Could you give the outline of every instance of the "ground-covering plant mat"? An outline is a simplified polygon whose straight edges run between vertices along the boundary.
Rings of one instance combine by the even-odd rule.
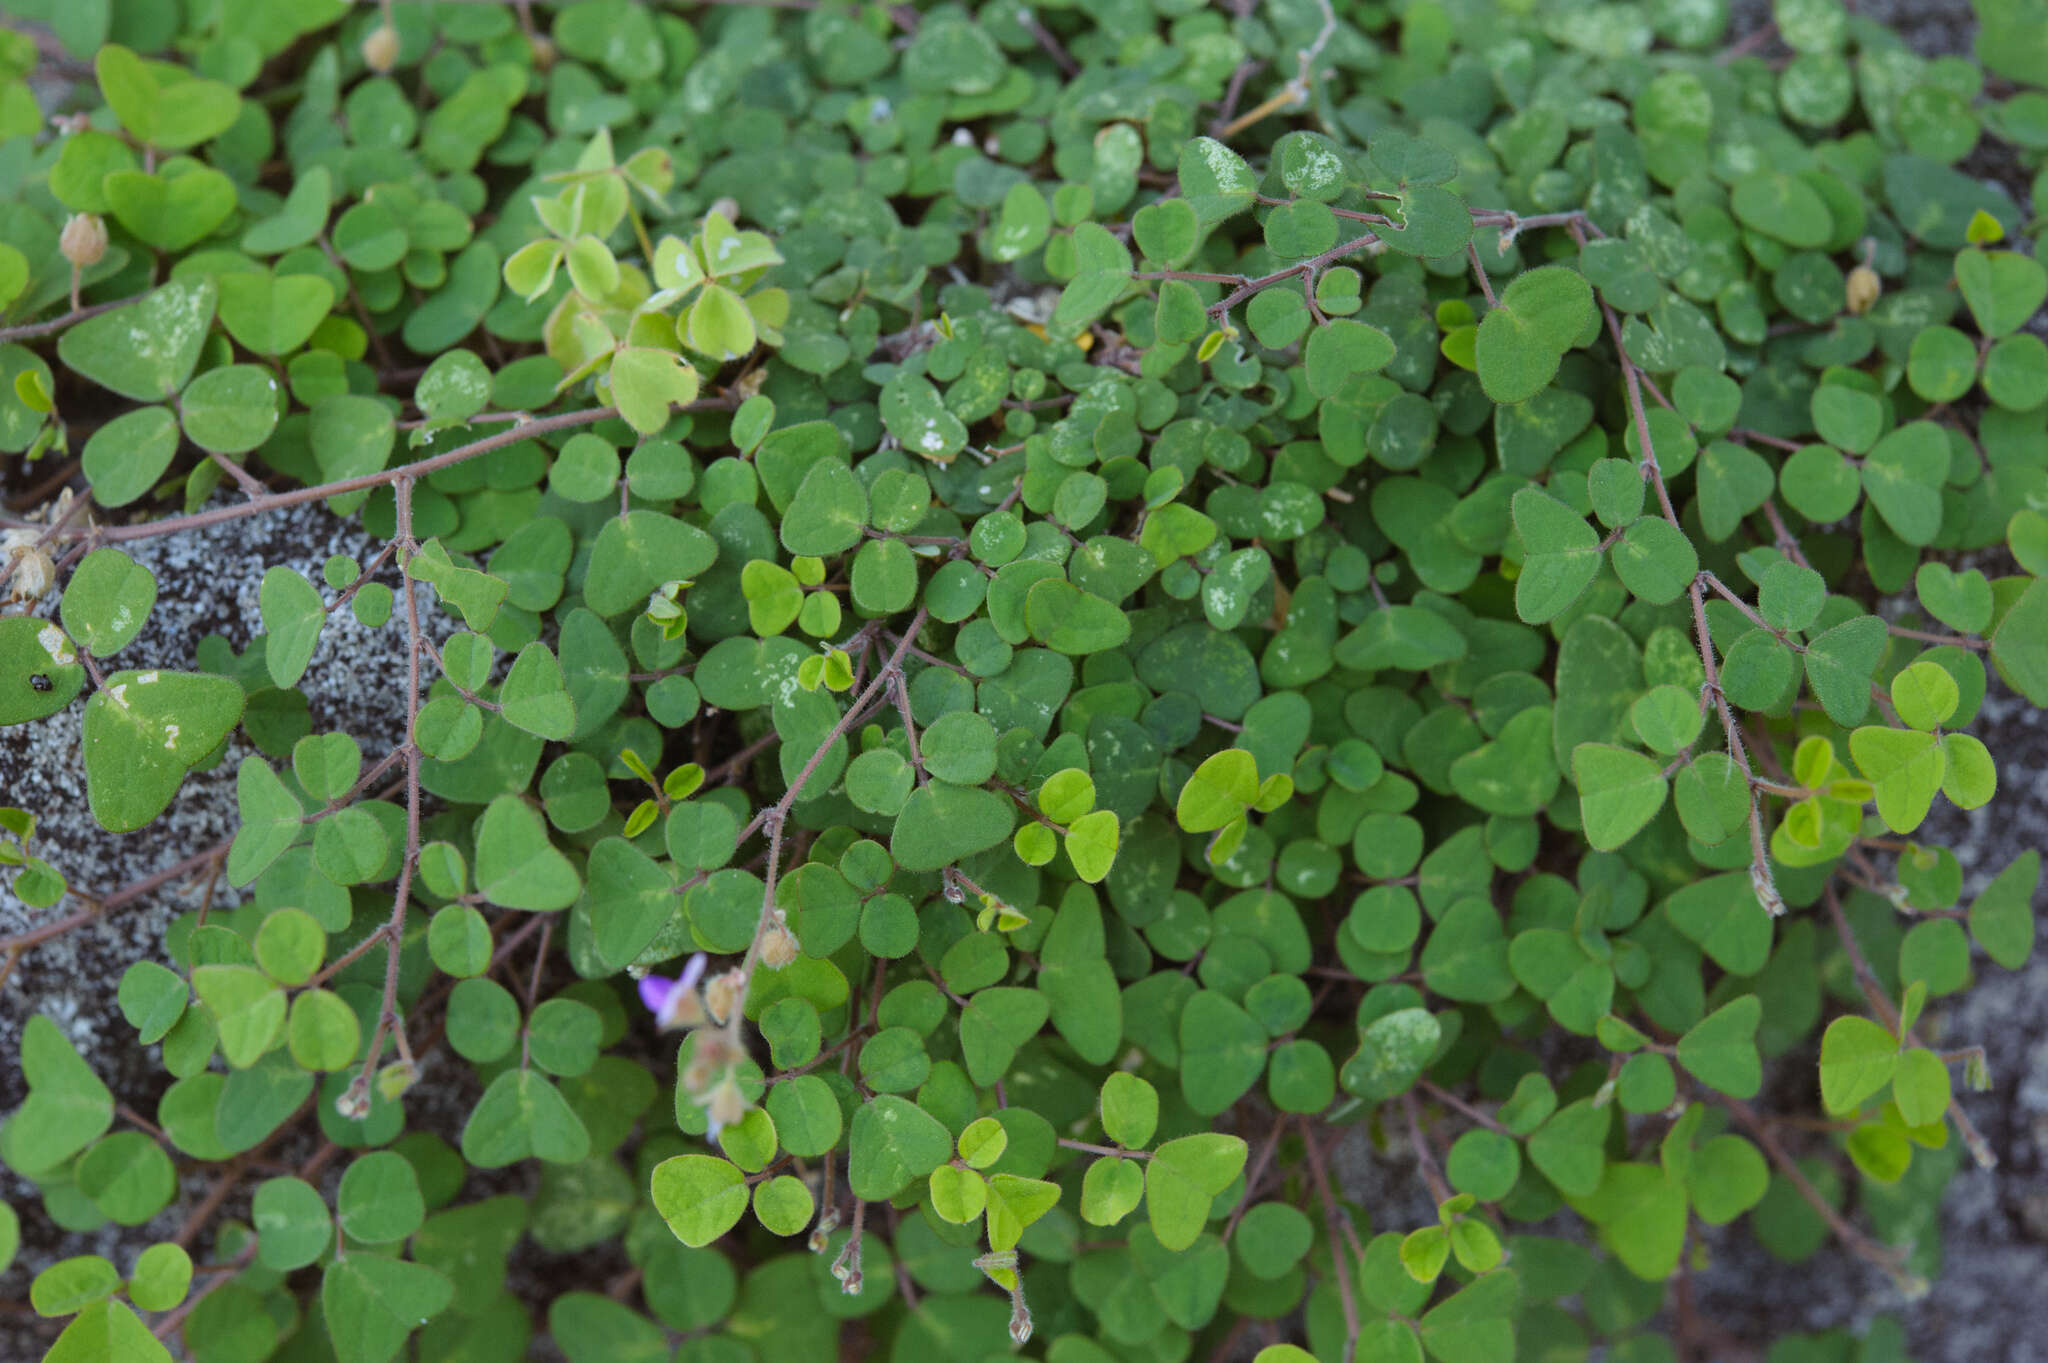
[[[34,29],[0,34],[0,446],[8,489],[0,724],[77,724],[87,811],[110,834],[161,829],[195,776],[231,766],[239,825],[128,885],[79,883],[42,807],[0,809],[0,862],[37,925],[0,942],[0,966],[187,882],[207,888],[106,990],[161,1073],[143,1092],[112,1089],[55,1016],[26,1017],[0,1158],[38,1194],[27,1214],[108,1249],[22,1265],[54,1362],[197,1360],[984,1358],[1020,1351],[1058,1363],[1710,1358],[1731,1347],[1691,1289],[1726,1226],[1795,1264],[1833,1240],[1917,1295],[1939,1279],[1933,1219],[1950,1173],[1999,1156],[1970,1111],[1990,1077],[1980,1038],[1938,1035],[1927,1008],[2032,953],[2039,852],[2020,854],[1972,893],[1929,818],[1998,799],[1996,756],[1970,729],[1994,683],[2048,704],[2048,273],[2033,251],[2048,121],[2048,18],[2036,0],[1979,0],[1977,58],[1924,59],[1833,0],[1786,0],[1750,35],[1718,4],[791,5],[4,2]],[[142,656],[162,584],[143,545],[315,504],[354,520],[372,548],[260,572],[251,621]],[[350,732],[316,698],[364,630],[397,652],[396,732]],[[1426,1215],[1354,1203],[1331,1174],[1346,1128],[1412,1153]],[[1895,1321],[1749,1343],[1789,1360],[1902,1357]],[[2018,195],[1958,168],[1992,144],[2035,180]]]

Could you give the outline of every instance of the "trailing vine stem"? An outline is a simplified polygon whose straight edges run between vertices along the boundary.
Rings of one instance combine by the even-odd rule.
[[[1784,903],[1776,888],[1762,818],[1762,790],[1733,715],[1720,686],[1717,661],[1704,610],[1704,591],[1709,585],[1736,599],[1711,573],[1702,573],[1688,586],[1705,680],[1701,704],[1713,707],[1721,725],[1728,752],[1745,780],[1748,798],[1748,824],[1751,847],[1750,876],[1760,904],[1775,917],[1784,913]],[[1170,270],[1134,273],[1137,280],[1181,280],[1234,285],[1229,292],[1205,311],[1227,325],[1229,311],[1263,290],[1301,275],[1311,279],[1338,260],[1381,243],[1377,235],[1368,233],[1337,244],[1308,259],[1259,277]],[[1646,377],[1628,353],[1619,319],[1611,304],[1601,295],[1598,304],[1622,374],[1629,413],[1641,449],[1639,472],[1653,490],[1661,516],[1683,534],[1683,528],[1665,481],[1648,422],[1643,393]],[[1589,236],[1606,235],[1583,211],[1525,217],[1506,210],[1471,210],[1473,224],[1500,226],[1503,246],[1518,232],[1540,226],[1564,226],[1583,248]],[[1470,264],[1489,303],[1495,301],[1478,250],[1468,244]],[[1348,217],[1372,219],[1378,215],[1347,213]]]
[[[1354,1258],[1349,1265],[1340,1236],[1340,1213],[1333,1193],[1325,1160],[1308,1117],[1300,1117],[1299,1129],[1312,1179],[1324,1213],[1325,1229],[1345,1325],[1345,1342],[1341,1358],[1346,1363],[1355,1359],[1361,1328],[1361,1317],[1351,1281],[1351,1265],[1363,1261]]]
[[[0,329],[0,344],[6,344],[60,333],[75,324],[140,300],[140,295],[80,307],[58,317],[41,322]]]
[[[745,1012],[744,1003],[752,977],[775,917],[784,825],[788,815],[829,750],[880,703],[886,703],[886,694],[893,681],[901,676],[903,663],[915,638],[929,617],[928,608],[921,605],[898,639],[898,644],[873,678],[817,746],[776,804],[756,815],[741,835],[741,841],[754,831],[765,831],[768,841],[768,857],[762,903],[754,931],[734,981],[734,1008],[726,1024],[728,1038],[735,1044],[742,1042]]]
[[[409,482],[521,441],[591,424],[618,416],[616,408],[606,406],[536,417],[523,413],[500,414],[507,428],[445,452],[390,469],[331,482],[251,496],[246,501],[179,516],[121,526],[53,527],[44,540],[85,539],[103,543],[138,541],[211,526],[353,492]],[[679,411],[728,410],[733,404],[722,397],[678,405]],[[0,583],[11,571],[11,565],[0,565]]]
[[[403,746],[407,816],[406,844],[399,868],[391,917],[380,930],[386,952],[386,967],[380,1008],[362,1067],[336,1106],[345,1115],[367,1113],[369,1080],[382,1054],[386,1033],[395,1032],[400,1055],[410,1064],[411,1058],[397,1009],[403,929],[421,846],[421,752],[418,736],[424,634],[421,627],[416,583],[408,570],[410,557],[419,549],[413,535],[413,477],[400,477],[395,481],[396,533],[408,632],[407,667],[406,739]]]
[[[68,530],[53,525],[49,534],[109,543],[165,535],[382,485],[394,487],[399,532],[380,558],[397,550],[402,563],[419,547],[412,534],[412,493],[418,478],[525,439],[596,422],[617,414],[609,407],[536,418],[520,412],[483,418],[509,421],[508,429],[445,453],[374,474],[280,493],[269,492],[239,465],[223,462],[251,496],[245,503],[139,525]],[[383,1001],[363,1068],[348,1092],[366,1091],[387,1033],[395,1033],[402,1054],[408,1046],[396,1005],[399,949],[420,848],[421,796],[418,727],[422,659],[434,654],[422,631],[414,583],[408,575],[403,581],[409,638],[407,731],[404,745],[390,754],[339,803],[350,802],[399,759],[406,768],[407,840],[390,919],[319,975],[316,984],[383,944],[387,951]],[[913,644],[928,616],[921,607],[888,657],[806,762],[778,802],[756,815],[743,837],[760,830],[767,834],[767,872],[761,912],[738,974],[737,1006],[728,1024],[737,1038],[744,1015],[743,1001],[774,917],[785,821],[829,750],[856,726],[892,702],[901,709],[914,766],[923,774],[904,686],[904,661],[911,653],[948,667]],[[1700,572],[1687,587],[1706,679],[1701,701],[1718,712],[1730,754],[1748,782],[1752,873],[1760,901],[1775,914],[1784,911],[1772,885],[1761,817],[1761,792],[1790,796],[1790,789],[1757,776],[1721,686],[1705,613],[1705,592],[1714,590],[1766,629],[1772,628],[1711,572]],[[1739,1100],[1725,1101],[1731,1112],[1755,1133],[1780,1169],[1851,1250],[1896,1274],[1903,1272],[1897,1253],[1868,1239],[1820,1197],[1770,1134],[1768,1122]],[[0,953],[10,965],[22,952],[190,872],[217,865],[228,849],[225,842],[98,900],[62,920],[0,942]],[[1179,279],[1231,285],[1231,293],[1207,310],[1219,317],[1264,288],[1304,275],[1308,282],[1335,260],[1382,244],[1369,232],[1295,265],[1261,277],[1169,271],[1136,274],[1137,279]],[[1599,303],[1616,349],[1632,420],[1642,446],[1641,475],[1656,493],[1663,517],[1676,526],[1678,521],[1653,445],[1641,395],[1649,380],[1629,357],[1614,309],[1602,298]],[[1313,1131],[1304,1120],[1301,1133],[1325,1214],[1347,1331],[1346,1358],[1354,1353],[1359,1332],[1358,1310],[1338,1242],[1341,1220]],[[1525,229],[1567,225],[1583,245],[1585,231],[1600,232],[1581,212],[1524,216],[1489,210],[1471,212],[1474,225],[1498,226],[1503,250]],[[1830,884],[1823,890],[1828,910],[1874,1009],[1896,1030],[1899,1016],[1874,980]],[[135,300],[125,299],[81,308],[53,321],[0,331],[0,342],[43,336]],[[1986,1168],[1997,1161],[1958,1105],[1949,1109],[1968,1148]],[[544,957],[552,919],[534,918],[501,945],[493,966],[538,928]],[[1499,1131],[1498,1123],[1425,1080],[1421,1089],[1482,1125]],[[1895,635],[1982,650],[1983,641],[1892,626]],[[1765,502],[1764,510],[1790,558],[1805,561],[1773,503]],[[1467,246],[1475,277],[1489,305],[1496,302],[1477,248]],[[1141,1158],[1147,1155],[1062,1139],[1061,1147]],[[850,1255],[857,1266],[864,1204],[856,1202]],[[1418,1153],[1426,1156],[1412,1094],[1406,1102]],[[199,1298],[157,1326],[159,1337],[169,1332]],[[1338,216],[1385,224],[1383,216],[1343,211]],[[742,761],[776,740],[772,734],[733,760]],[[880,627],[878,622],[855,636],[865,648]],[[726,400],[711,400],[691,407],[731,406]],[[223,1273],[205,1291],[233,1275]]]
[[[56,529],[47,538],[86,538],[105,543],[136,541],[207,527],[352,492],[412,481],[523,440],[585,425],[617,416],[615,407],[597,407],[512,422],[506,429],[434,456],[370,474],[252,497],[248,500],[193,513],[127,525]]]
[[[1728,754],[1745,781],[1751,884],[1760,905],[1775,918],[1786,911],[1776,887],[1762,817],[1762,799],[1767,793],[1793,799],[1793,787],[1758,776],[1723,688],[1704,603],[1709,590],[1726,599],[1750,621],[1799,651],[1804,651],[1710,571],[1701,570],[1686,587],[1703,673],[1700,703],[1718,718]],[[1886,1271],[1908,1291],[1917,1285],[1896,1253],[1868,1238],[1824,1199],[1790,1159],[1762,1119],[1740,1100],[1724,1099],[1730,1111],[1752,1131],[1791,1184],[1823,1218],[1846,1249]],[[1639,474],[1654,493],[1660,517],[1684,532],[1656,452],[1642,392],[1648,386],[1667,409],[1672,407],[1628,353],[1618,315],[1604,296],[1595,296],[1621,372],[1630,421],[1640,445]],[[1310,281],[1335,261],[1381,244],[1378,235],[1368,233],[1335,245],[1316,256],[1262,276],[1170,270],[1133,273],[1133,279],[1225,284],[1230,290],[1205,312],[1226,327],[1230,310],[1264,289],[1301,276]],[[1565,226],[1582,249],[1590,236],[1606,235],[1581,211],[1526,217],[1512,213],[1474,210],[1473,224],[1500,226],[1503,250],[1521,231],[1540,226]],[[1874,1007],[1896,1030],[1899,1016],[1878,988],[1830,885],[1823,890],[1844,946]],[[1994,1167],[1997,1157],[1959,1105],[1949,1106],[1960,1137],[1981,1167]],[[1805,557],[1778,508],[1768,500],[1763,508],[1781,552],[1803,566]],[[1887,624],[1899,637],[1983,651],[1983,640]],[[1498,305],[1476,246],[1468,244],[1468,258],[1478,286],[1489,307]],[[1356,1313],[1340,1268],[1348,1331],[1346,1357],[1356,1345]],[[1342,218],[1383,224],[1389,221],[1380,215],[1338,209]],[[1428,1160],[1414,1116],[1412,1095],[1409,1115],[1419,1157]],[[1466,1104],[1454,1106],[1483,1125],[1498,1126]],[[1873,683],[1872,700],[1889,710],[1890,696]],[[1320,1163],[1312,1137],[1305,1130],[1312,1169]],[[1431,1086],[1424,1090],[1442,1101],[1453,1096]]]
[[[1903,1252],[1872,1240],[1852,1223],[1821,1194],[1780,1143],[1774,1130],[1746,1101],[1722,1094],[1717,1100],[1755,1137],[1775,1166],[1800,1195],[1819,1214],[1846,1249],[1887,1273],[1905,1295],[1915,1296],[1924,1292],[1927,1284],[1907,1270]]]
[[[1926,1044],[1911,1027],[1901,1028],[1902,1017],[1898,1009],[1887,995],[1862,951],[1833,886],[1830,882],[1823,886],[1823,899],[1838,937],[1852,964],[1859,986],[1884,1025],[1898,1036],[1901,1043],[1922,1046]],[[1998,1157],[1959,1103],[1951,1102],[1947,1112],[1975,1163],[1987,1171],[1998,1167]]]

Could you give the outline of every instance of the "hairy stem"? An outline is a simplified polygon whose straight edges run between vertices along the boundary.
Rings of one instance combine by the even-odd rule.
[[[743,832],[742,839],[758,829],[766,832],[769,845],[763,900],[755,931],[738,970],[734,988],[734,1012],[726,1024],[731,1040],[739,1044],[743,1035],[745,997],[775,914],[784,822],[827,752],[864,717],[900,673],[906,651],[928,618],[928,608],[920,606],[886,663],[814,751],[776,804],[758,814]]]

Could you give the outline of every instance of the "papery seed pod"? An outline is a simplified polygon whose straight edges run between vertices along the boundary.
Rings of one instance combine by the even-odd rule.
[[[1775,885],[1767,864],[1757,861],[1752,863],[1750,870],[1752,888],[1760,904],[1774,917],[1783,915],[1786,910],[1785,904]]]
[[[54,580],[56,571],[54,560],[35,542],[42,532],[19,530],[0,535],[0,568],[12,563],[13,569],[7,580],[6,596],[9,602],[35,601],[48,591]]]
[[[390,72],[396,65],[400,52],[400,39],[394,28],[387,23],[371,31],[361,43],[360,54],[366,66],[372,72],[381,75]]]
[[[713,1091],[707,1109],[707,1114],[714,1131],[733,1125],[744,1119],[748,1110],[748,1103],[734,1079],[730,1075]]]
[[[1963,1076],[1965,1085],[1974,1091],[1982,1092],[1990,1089],[1992,1081],[1987,1060],[1982,1050],[1978,1049],[1965,1057],[1963,1068]]]
[[[729,223],[738,221],[740,207],[736,200],[730,196],[721,196],[709,206],[707,213],[720,215]]]
[[[801,953],[796,939],[786,926],[785,915],[778,909],[775,913],[775,922],[764,936],[761,954],[761,962],[767,969],[779,971],[795,961]]]
[[[735,1043],[727,1032],[715,1030],[706,1030],[696,1033],[694,1056],[717,1070],[746,1058],[744,1048]]]
[[[379,1093],[387,1101],[396,1101],[415,1081],[417,1076],[415,1067],[408,1062],[400,1061],[384,1066],[379,1070],[376,1082]]]
[[[700,994],[695,989],[683,990],[678,989],[671,997],[669,1009],[662,1015],[661,1023],[664,1030],[695,1027],[700,1025],[708,1019]]]
[[[683,1070],[680,1077],[685,1091],[694,1094],[699,1094],[705,1091],[710,1085],[714,1068],[701,1057],[696,1057]]]
[[[537,33],[531,33],[527,35],[530,52],[535,69],[544,73],[550,70],[555,63],[557,52],[555,44],[547,36]]]
[[[108,233],[102,218],[95,214],[77,212],[68,219],[60,235],[60,252],[69,263],[81,270],[99,263],[104,257],[108,246]]]
[[[722,1025],[730,1020],[736,1007],[740,1001],[740,992],[745,983],[744,976],[736,969],[722,973],[706,983],[704,991],[704,1004],[713,1020]]]
[[[1848,273],[1845,285],[1845,307],[1852,316],[1866,314],[1882,294],[1882,281],[1876,271],[1867,265],[1858,265]]]

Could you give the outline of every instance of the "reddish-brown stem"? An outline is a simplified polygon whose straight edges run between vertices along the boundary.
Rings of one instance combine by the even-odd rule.
[[[1403,1107],[1407,1123],[1411,1147],[1416,1157],[1419,1170],[1428,1186],[1434,1201],[1440,1205],[1450,1199],[1451,1191],[1426,1140],[1421,1123],[1420,1107],[1412,1090],[1403,1095]]]
[[[253,499],[267,495],[270,490],[241,464],[216,451],[207,450],[209,460],[244,490],[245,494]]]
[[[125,298],[74,309],[67,314],[47,321],[0,329],[0,344],[29,340],[58,333],[77,323],[138,301],[140,298]]]
[[[1803,447],[1799,442],[1747,428],[1733,428],[1727,434],[1729,439],[1744,443],[1758,443],[1789,452],[1798,450]]]
[[[347,493],[416,479],[519,441],[604,420],[616,414],[612,407],[588,409],[536,418],[433,457],[372,474],[268,494],[242,503],[135,525],[100,528],[95,532],[111,543],[138,540],[205,527]]]
[[[1474,277],[1489,308],[1495,308],[1498,304],[1486,270],[1478,254],[1476,245],[1468,242],[1467,252]]]
[[[1486,1129],[1497,1133],[1508,1134],[1505,1128],[1497,1121],[1448,1090],[1424,1078],[1417,1085],[1432,1098],[1464,1116]]]
[[[368,953],[385,940],[388,925],[381,925],[343,955],[324,967],[306,983],[305,988],[317,988],[338,973]]]
[[[1903,1287],[1910,1277],[1901,1253],[1872,1240],[1850,1222],[1817,1190],[1778,1140],[1774,1130],[1743,1100],[1722,1095],[1717,1098],[1753,1136],[1782,1175],[1827,1224],[1838,1240],[1854,1254],[1884,1271]]]
[[[395,551],[396,541],[389,543],[367,564],[362,567],[356,579],[333,600],[325,605],[323,613],[329,616],[356,597],[364,586],[372,581],[377,573]]]
[[[1030,33],[1039,46],[1070,79],[1079,74],[1080,66],[1055,35],[1047,29],[1028,6],[1020,5],[1015,12],[1018,23]]]
[[[1675,527],[1681,525],[1664,482],[1647,421],[1637,367],[1627,354],[1621,327],[1616,312],[1602,297],[1600,306],[1624,376],[1630,413],[1641,448],[1641,464],[1643,475],[1654,487],[1663,516]]]
[[[1703,574],[1690,585],[1689,595],[1693,610],[1697,640],[1705,672],[1706,692],[1720,719],[1729,753],[1748,786],[1748,821],[1752,850],[1751,872],[1752,884],[1763,907],[1774,916],[1784,913],[1784,905],[1777,893],[1770,869],[1767,844],[1762,826],[1760,801],[1755,784],[1756,778],[1738,727],[1720,684],[1717,660],[1706,617],[1702,581],[1710,574]]]
[[[1230,125],[1248,79],[1265,64],[1261,59],[1248,58],[1234,69],[1217,116],[1212,122],[1210,130],[1212,135],[1219,135]]]
[[[1823,898],[1839,940],[1849,957],[1860,988],[1887,1029],[1899,1035],[1901,1015],[1884,990],[1862,951],[1832,884],[1823,886]],[[1976,1163],[1986,1170],[1996,1168],[1999,1162],[1988,1142],[1956,1101],[1952,1100],[1947,1112]],[[1925,1047],[1925,1043],[1913,1029],[1906,1029],[1899,1039],[1906,1044]]]
[[[407,571],[401,577],[408,631],[407,734],[403,751],[406,768],[407,834],[405,851],[401,861],[391,917],[382,930],[386,949],[386,970],[380,1009],[361,1070],[345,1095],[344,1101],[366,1098],[370,1077],[380,1059],[386,1035],[400,1025],[397,1010],[401,945],[412,880],[420,855],[421,833],[420,749],[417,732],[420,703],[423,638],[415,580]],[[415,548],[412,531],[412,478],[406,477],[395,482],[396,534],[404,558]],[[401,1034],[398,1044],[402,1057],[408,1049]]]
[[[744,1019],[744,1001],[777,907],[777,883],[780,869],[782,832],[787,816],[829,750],[857,724],[900,672],[907,649],[928,618],[928,609],[921,605],[904,631],[896,649],[871,682],[819,744],[776,804],[756,815],[741,835],[741,842],[754,831],[766,830],[769,843],[763,900],[756,928],[739,968],[732,996],[741,1003],[726,1026],[734,1042],[741,1042]]]
[[[526,993],[526,1008],[529,1015],[535,1008],[551,941],[554,920],[552,915],[543,915],[541,932]]]
[[[348,296],[359,323],[375,351],[380,369],[391,369],[393,358],[386,342],[377,329],[359,290],[338,254],[323,231],[318,243],[331,264],[348,282]],[[384,23],[389,27],[390,19],[388,5]]]
[[[225,856],[231,845],[231,840],[189,857],[103,897],[96,897],[74,890],[73,896],[87,900],[87,906],[63,918],[0,941],[0,955],[14,955],[73,930],[166,884],[204,868],[213,861]]]
[[[206,1297],[254,1261],[259,1244],[252,1238],[234,1260],[217,1271],[207,1273],[207,1281],[170,1313],[151,1327],[152,1336],[160,1340],[168,1338]]]
[[[1328,1242],[1346,1330],[1345,1344],[1340,1357],[1341,1363],[1353,1363],[1361,1327],[1358,1306],[1354,1294],[1339,1225],[1340,1216],[1330,1184],[1324,1158],[1310,1120],[1302,1117],[1299,1127],[1311,1173],[1324,1212]]]
[[[1803,567],[1811,567],[1799,543],[1776,505],[1775,498],[1766,498],[1762,508],[1773,529],[1774,539],[1777,548],[1796,564]]]
[[[1281,1136],[1287,1124],[1285,1115],[1276,1118],[1265,1142],[1244,1175],[1245,1196],[1227,1219],[1221,1238],[1227,1242],[1238,1224],[1253,1203],[1253,1192],[1274,1156]]]
[[[1972,636],[1926,631],[1887,622],[1892,635],[1937,645],[1944,645],[1979,651],[1989,648],[1987,641]]]

